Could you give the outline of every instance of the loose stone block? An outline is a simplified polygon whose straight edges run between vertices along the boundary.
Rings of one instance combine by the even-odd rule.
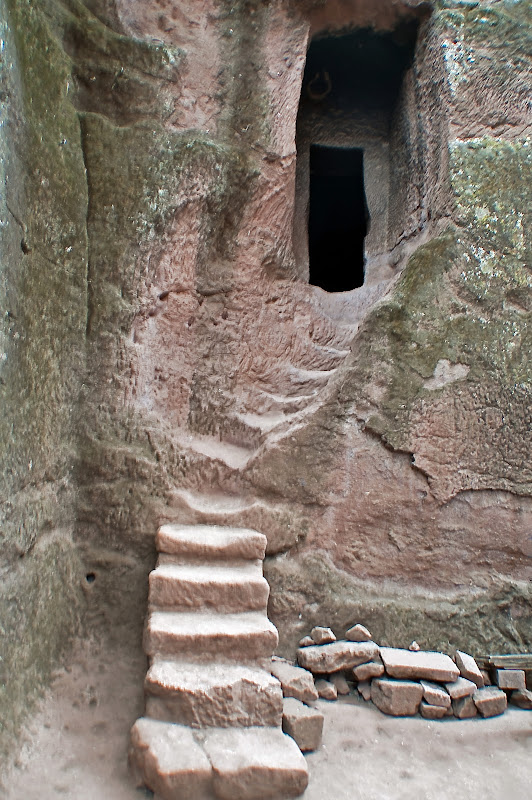
[[[432,720],[436,719],[440,719],[447,716],[447,708],[442,706],[430,705],[424,700],[422,700],[420,706],[420,713],[423,718]]]
[[[336,673],[330,676],[330,682],[335,686],[338,695],[348,695],[350,692],[350,688],[345,677],[343,673]]]
[[[523,709],[532,710],[532,691],[525,689],[512,692],[510,700],[511,700],[511,703]]]
[[[505,692],[495,687],[485,687],[476,690],[473,696],[474,702],[478,710],[483,717],[491,717],[501,714],[506,710],[507,704],[507,698]]]
[[[513,669],[497,669],[495,672],[495,679],[497,686],[501,689],[523,691],[526,689],[525,678],[525,674],[523,670]]]
[[[457,667],[459,668],[461,676],[475,683],[478,688],[484,687],[484,679],[478,666],[474,658],[470,655],[461,651],[457,650],[455,658]]]
[[[287,797],[297,797],[305,791],[308,783],[308,770],[306,762],[295,741],[279,729],[269,728],[249,728],[245,729],[212,729],[204,735],[204,748],[212,764],[214,789],[217,797],[221,800],[275,800]],[[195,795],[184,793],[183,798],[191,798]]]
[[[422,679],[445,682],[456,680],[459,676],[459,669],[449,656],[439,652],[423,651],[416,652],[404,649],[381,647],[380,654],[385,667],[386,673],[392,677],[409,679]]]
[[[435,683],[424,681],[420,682],[423,689],[423,694],[424,700],[427,704],[445,708],[449,708],[451,704],[451,698],[448,692],[439,685]]]
[[[369,701],[371,698],[371,684],[369,680],[365,680],[358,683],[357,688],[358,691],[365,701]]]
[[[284,732],[293,738],[302,752],[307,752],[316,750],[320,747],[322,736],[324,719],[323,715],[315,709],[310,708],[295,698],[290,697],[283,700],[283,707],[282,728]]]
[[[419,707],[423,696],[423,688],[419,683],[410,681],[396,680],[385,678],[377,678],[372,681],[371,688],[371,699],[376,706],[384,713],[395,716],[411,716],[417,713]]]
[[[488,686],[492,685],[492,680],[490,675],[488,671],[483,669],[481,670],[480,670],[482,678],[484,682],[483,686]],[[481,688],[483,687],[478,687]]]
[[[477,688],[475,683],[464,678],[460,677],[455,681],[445,683],[445,687],[451,698],[453,700],[468,696],[473,695]]]
[[[346,633],[346,639],[350,641],[357,642],[366,642],[372,640],[372,636],[367,628],[360,624],[356,624],[356,625],[350,628]]]
[[[353,669],[353,674],[356,680],[361,681],[369,680],[375,677],[379,677],[384,674],[384,665],[380,662],[370,662],[358,666]]]
[[[330,628],[317,626],[312,629],[310,636],[315,644],[320,645],[334,642],[336,641],[336,637],[334,633]]]
[[[334,684],[327,680],[323,679],[318,679],[315,684],[316,689],[320,698],[326,700],[332,701],[337,699],[338,693],[336,688]]]
[[[313,646],[315,643],[313,639],[309,636],[306,636],[301,639],[299,643],[299,647],[304,647]]]
[[[374,642],[365,642],[359,643],[343,641],[339,641],[329,644],[298,649],[297,659],[301,666],[317,674],[330,674],[338,671],[352,668],[358,665],[372,660],[378,655],[379,649]]]
[[[452,709],[455,717],[459,719],[473,718],[473,717],[477,716],[477,708],[474,702],[472,694],[462,698],[452,701]]]
[[[272,674],[280,681],[284,697],[293,697],[305,703],[310,703],[318,700],[318,694],[315,687],[313,676],[309,671],[286,662],[274,660],[272,661],[271,670]]]
[[[181,800],[186,797],[202,800],[210,800],[212,796],[213,777],[211,765],[201,746],[197,744],[189,728],[182,726],[141,717],[134,725],[131,732],[131,742],[129,752],[129,762],[138,785],[144,785],[165,800]]]

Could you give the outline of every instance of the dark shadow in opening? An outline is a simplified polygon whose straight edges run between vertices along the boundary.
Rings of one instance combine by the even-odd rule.
[[[347,148],[312,145],[310,149],[309,261],[309,282],[329,292],[349,291],[364,284],[364,239],[368,230],[368,212],[364,188],[363,165],[363,150],[359,148]]]

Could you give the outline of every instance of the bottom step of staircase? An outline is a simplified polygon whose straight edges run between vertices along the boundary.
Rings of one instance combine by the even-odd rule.
[[[212,729],[192,732],[188,727],[141,717],[133,726],[129,759],[138,784],[147,786],[164,800],[279,800],[298,797],[305,791],[308,781],[307,763],[293,740],[277,728],[263,727]]]

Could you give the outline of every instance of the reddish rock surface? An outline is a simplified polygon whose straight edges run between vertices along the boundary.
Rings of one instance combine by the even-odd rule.
[[[164,521],[253,527],[267,535],[270,608],[285,654],[293,654],[298,639],[326,618],[341,632],[362,618],[377,640],[404,647],[416,637],[422,648],[506,653],[510,640],[530,649],[532,475],[530,465],[527,231],[520,214],[527,205],[527,158],[529,24],[523,2],[437,3],[431,12],[419,0],[261,3],[253,4],[192,0],[34,4],[12,0],[6,25],[6,185],[16,188],[1,216],[6,220],[6,313],[2,318],[2,441],[9,443],[1,494],[5,501],[5,571],[15,583],[0,599],[9,626],[7,664],[19,665],[9,686],[9,735],[29,696],[47,677],[68,633],[77,633],[82,615],[90,627],[137,627],[145,611],[147,575],[153,566],[153,534]],[[307,233],[311,144],[364,150],[364,191],[370,219],[363,286],[333,293],[310,281]],[[338,79],[322,102],[312,98],[304,65],[315,34],[355,32],[387,46],[397,25],[411,37],[395,86],[374,94],[376,114],[361,113],[363,104],[346,109]],[[51,654],[35,666],[29,660],[44,629]],[[367,67],[365,85],[377,72]]]

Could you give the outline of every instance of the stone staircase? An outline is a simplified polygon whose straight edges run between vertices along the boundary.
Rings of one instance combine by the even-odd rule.
[[[308,782],[307,764],[295,742],[281,731],[283,703],[281,685],[270,673],[271,657],[279,639],[275,628],[267,618],[268,585],[261,572],[267,538],[256,531],[205,525],[164,525],[158,532],[156,542],[160,557],[149,579],[149,610],[143,645],[151,663],[145,681],[146,715],[135,723],[131,733],[130,763],[139,785],[145,785],[163,800],[252,800],[296,797],[302,794]]]

